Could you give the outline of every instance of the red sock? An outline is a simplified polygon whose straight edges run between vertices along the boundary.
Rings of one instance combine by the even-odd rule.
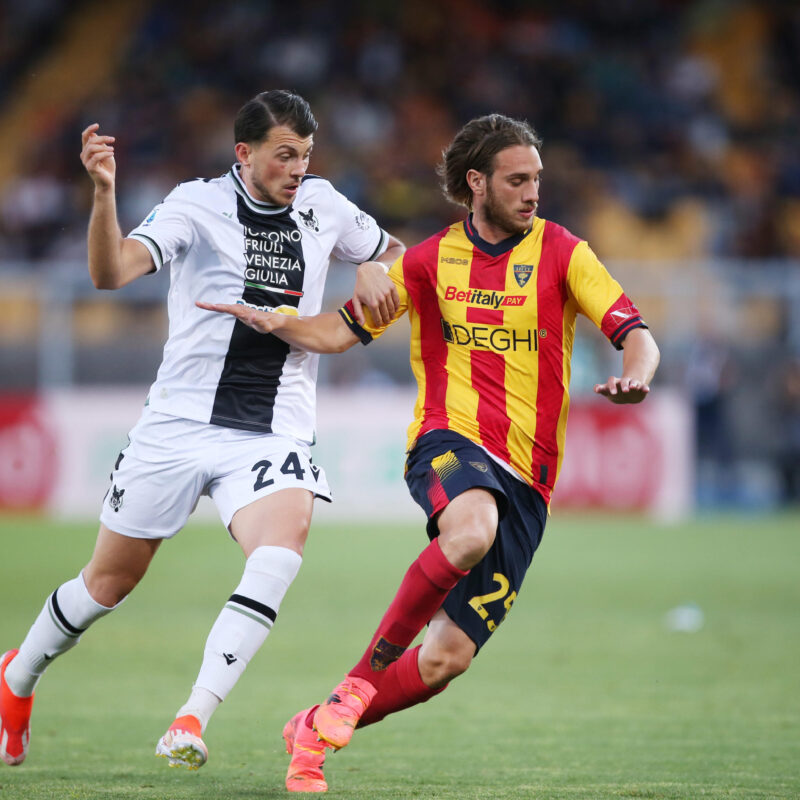
[[[399,658],[441,605],[448,593],[467,572],[454,566],[442,553],[437,539],[434,539],[409,568],[396,594],[379,625],[369,647],[349,675],[367,680],[378,688],[388,666]]]
[[[388,715],[426,701],[444,690],[446,686],[434,690],[423,682],[419,672],[418,661],[420,646],[407,651],[386,669],[378,692],[360,719],[357,727],[361,727],[378,722]]]

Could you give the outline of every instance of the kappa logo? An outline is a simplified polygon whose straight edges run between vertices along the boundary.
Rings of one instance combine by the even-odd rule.
[[[112,487],[112,494],[109,503],[114,512],[118,512],[122,506],[123,502],[124,489],[118,489],[115,484]]]
[[[301,210],[297,210],[305,227],[315,232],[319,232],[319,223],[318,219],[314,213],[313,208],[309,208],[308,212],[304,212]]]
[[[364,211],[360,211],[355,217],[355,222],[358,228],[365,232],[370,226],[370,220],[368,215]]]
[[[534,266],[525,264],[513,264],[513,270],[514,276],[519,286],[524,287],[529,280],[534,270]]]

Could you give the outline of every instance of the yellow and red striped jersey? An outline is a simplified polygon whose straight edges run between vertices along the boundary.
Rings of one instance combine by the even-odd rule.
[[[479,237],[469,218],[408,249],[389,271],[402,299],[395,319],[407,311],[411,322],[410,363],[419,388],[412,423],[407,431],[409,450],[418,437],[433,429],[449,429],[466,436],[512,468],[548,502],[562,463],[569,402],[570,365],[577,312],[592,320],[619,350],[628,331],[645,325],[637,309],[586,243],[555,223],[536,218],[529,231],[492,245]],[[389,326],[374,325],[368,314],[364,328],[355,322],[349,302],[339,312],[365,345]]]

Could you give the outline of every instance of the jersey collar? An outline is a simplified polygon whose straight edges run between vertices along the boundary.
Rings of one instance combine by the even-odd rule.
[[[482,251],[491,256],[498,256],[508,252],[518,245],[531,231],[533,226],[526,231],[520,234],[516,234],[497,243],[491,243],[483,239],[478,233],[474,226],[472,212],[463,223],[465,234],[472,243]]]
[[[241,176],[241,165],[237,163],[233,165],[229,173],[236,191],[242,198],[249,209],[259,214],[268,215],[275,215],[283,213],[290,209],[292,206],[278,206],[256,200],[250,193],[245,184]]]

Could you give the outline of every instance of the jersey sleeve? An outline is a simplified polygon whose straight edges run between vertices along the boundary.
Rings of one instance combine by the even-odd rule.
[[[621,350],[625,336],[633,329],[638,327],[647,328],[636,306],[627,296],[620,285],[609,273],[585,241],[581,241],[574,247],[567,271],[567,281],[569,292],[575,300],[580,311],[598,327],[616,349]]]
[[[153,259],[157,271],[190,247],[193,239],[193,228],[186,210],[186,203],[183,197],[182,186],[179,185],[160,203],[153,209],[143,222],[131,231],[127,237],[139,241],[147,247]]]
[[[339,231],[339,235],[332,254],[340,260],[358,264],[375,259],[387,249],[388,235],[382,230],[373,217],[360,209],[343,195],[334,189],[334,205]]]
[[[378,338],[384,331],[407,311],[409,299],[403,276],[403,268],[404,256],[400,256],[395,262],[389,271],[388,275],[395,285],[399,294],[400,302],[391,321],[385,325],[377,325],[373,320],[367,307],[363,306],[365,317],[365,323],[363,327],[356,321],[352,299],[339,309],[339,314],[350,329],[364,345],[369,344],[374,338]]]

